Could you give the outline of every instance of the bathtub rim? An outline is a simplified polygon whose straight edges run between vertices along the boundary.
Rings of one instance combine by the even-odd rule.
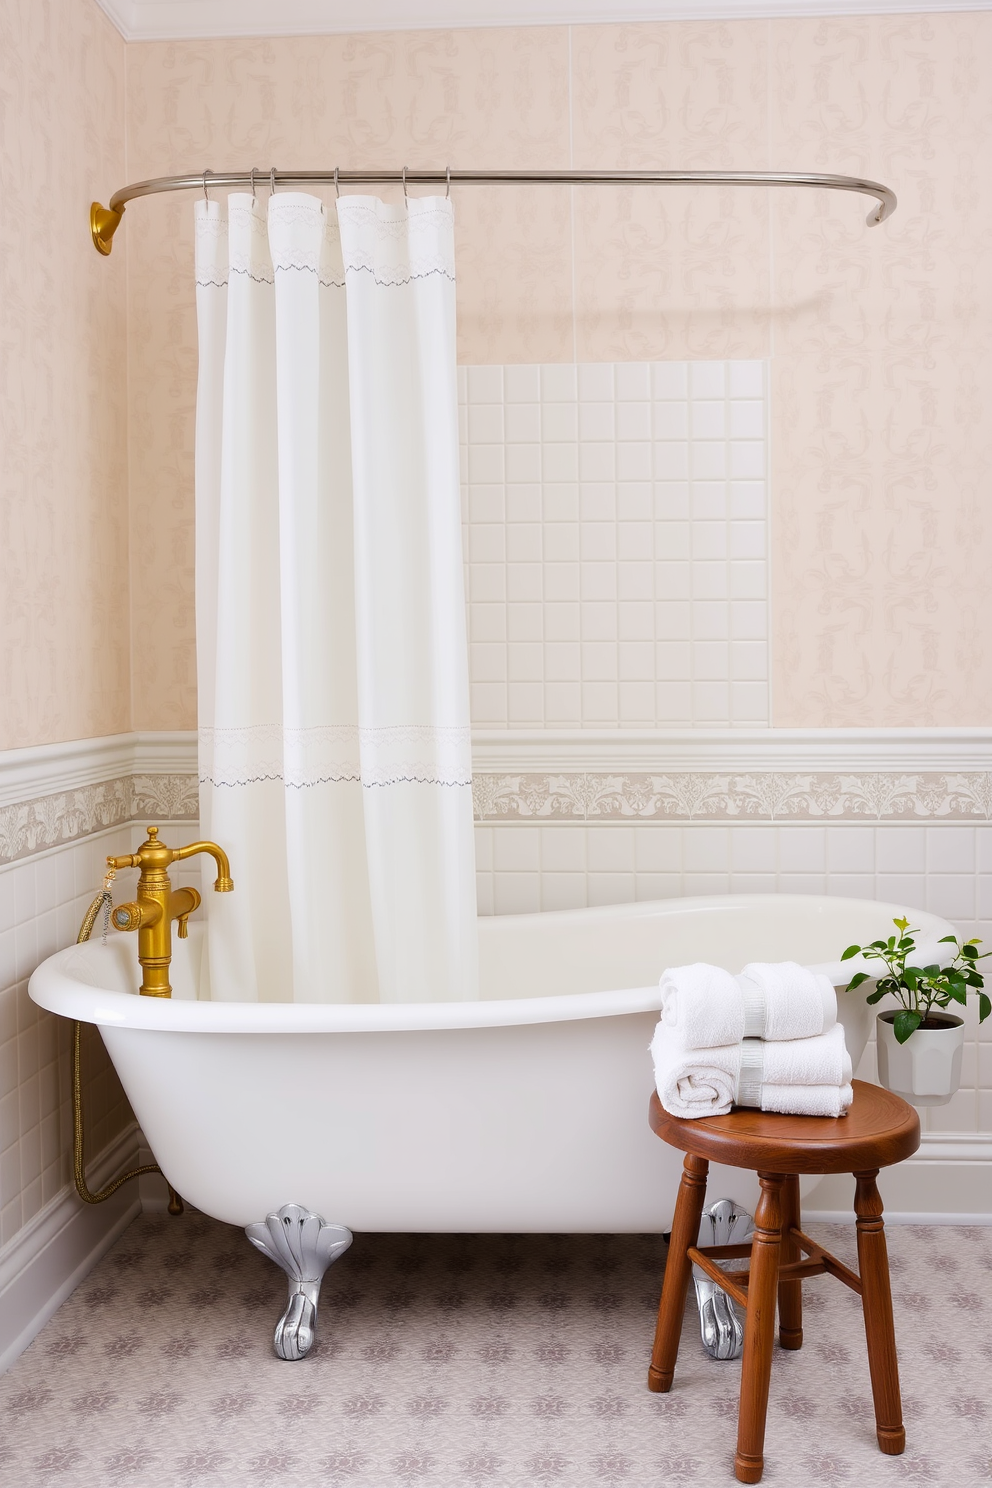
[[[360,1003],[218,1002],[152,998],[99,987],[71,975],[68,969],[81,957],[90,960],[103,949],[99,941],[69,947],[44,960],[29,979],[29,995],[38,1005],[51,1012],[99,1026],[195,1033],[355,1033],[483,1028],[611,1017],[659,1010],[659,984],[544,997],[420,1003]],[[664,913],[687,914],[773,902],[786,911],[793,905],[807,909],[818,902],[842,913],[844,907],[872,905],[895,916],[903,914],[906,907],[881,901],[841,896],[772,893],[687,896],[523,915],[480,917],[480,926],[588,919],[615,922]],[[936,942],[955,928],[941,916],[918,910],[913,913],[923,932],[914,962],[925,965],[937,955]],[[836,987],[844,985],[859,971],[872,972],[873,967],[858,957],[846,962],[815,963],[811,968],[828,976]]]

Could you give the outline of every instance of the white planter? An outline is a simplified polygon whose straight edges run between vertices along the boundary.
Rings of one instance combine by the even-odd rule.
[[[942,1026],[935,1029],[918,1028],[903,1045],[896,1041],[893,1024],[896,1010],[888,1010],[877,1014],[877,1058],[880,1083],[919,1108],[946,1104],[960,1086],[963,1044],[965,1033],[963,1020],[956,1015],[944,1012],[931,1012],[930,1020],[939,1020]]]

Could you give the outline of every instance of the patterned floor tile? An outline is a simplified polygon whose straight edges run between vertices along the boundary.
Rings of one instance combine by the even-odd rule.
[[[290,1365],[273,1356],[270,1336],[284,1297],[285,1278],[235,1230],[196,1214],[137,1220],[0,1381],[0,1483],[6,1488],[245,1488],[290,1482],[298,1488],[518,1488],[553,1484],[569,1488],[692,1488],[732,1483],[739,1365],[715,1363],[701,1352],[694,1309],[688,1310],[676,1385],[668,1396],[651,1395],[644,1382],[665,1251],[657,1236],[361,1236],[325,1279],[317,1344],[309,1359]],[[764,1481],[776,1488],[828,1485],[960,1488],[992,1481],[992,1407],[987,1388],[992,1355],[992,1229],[894,1226],[888,1230],[908,1439],[904,1458],[883,1458],[876,1449],[859,1300],[825,1276],[805,1284],[806,1342],[798,1354],[775,1350]],[[849,1262],[855,1259],[853,1232],[821,1226],[816,1235]]]

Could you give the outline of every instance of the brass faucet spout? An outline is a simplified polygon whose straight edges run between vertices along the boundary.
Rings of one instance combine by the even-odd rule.
[[[214,892],[231,892],[234,887],[227,856],[222,849],[212,842],[199,841],[174,851],[174,860],[185,859],[201,853],[207,853],[213,856],[217,865],[217,877],[214,884]]]

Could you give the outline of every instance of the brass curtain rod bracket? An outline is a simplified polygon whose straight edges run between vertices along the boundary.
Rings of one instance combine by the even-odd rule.
[[[800,187],[852,192],[875,197],[877,204],[865,219],[871,228],[890,218],[897,205],[896,195],[889,187],[871,180],[833,174],[766,172],[667,171],[569,171],[547,172],[487,171],[478,172],[449,170],[404,171],[270,171],[270,186],[273,191],[277,182],[287,186],[401,184],[405,186],[444,186],[448,195],[451,185],[656,185],[691,184]],[[127,203],[140,197],[179,190],[203,189],[207,175],[213,187],[252,189],[254,172],[202,172],[154,179],[123,187],[111,197],[109,209],[93,202],[90,212],[90,229],[95,248],[105,256],[111,252],[113,237]]]
[[[90,210],[90,231],[94,246],[101,255],[109,256],[112,250],[113,237],[122,219],[124,210],[123,206],[118,210],[103,207],[99,202],[92,202]]]

